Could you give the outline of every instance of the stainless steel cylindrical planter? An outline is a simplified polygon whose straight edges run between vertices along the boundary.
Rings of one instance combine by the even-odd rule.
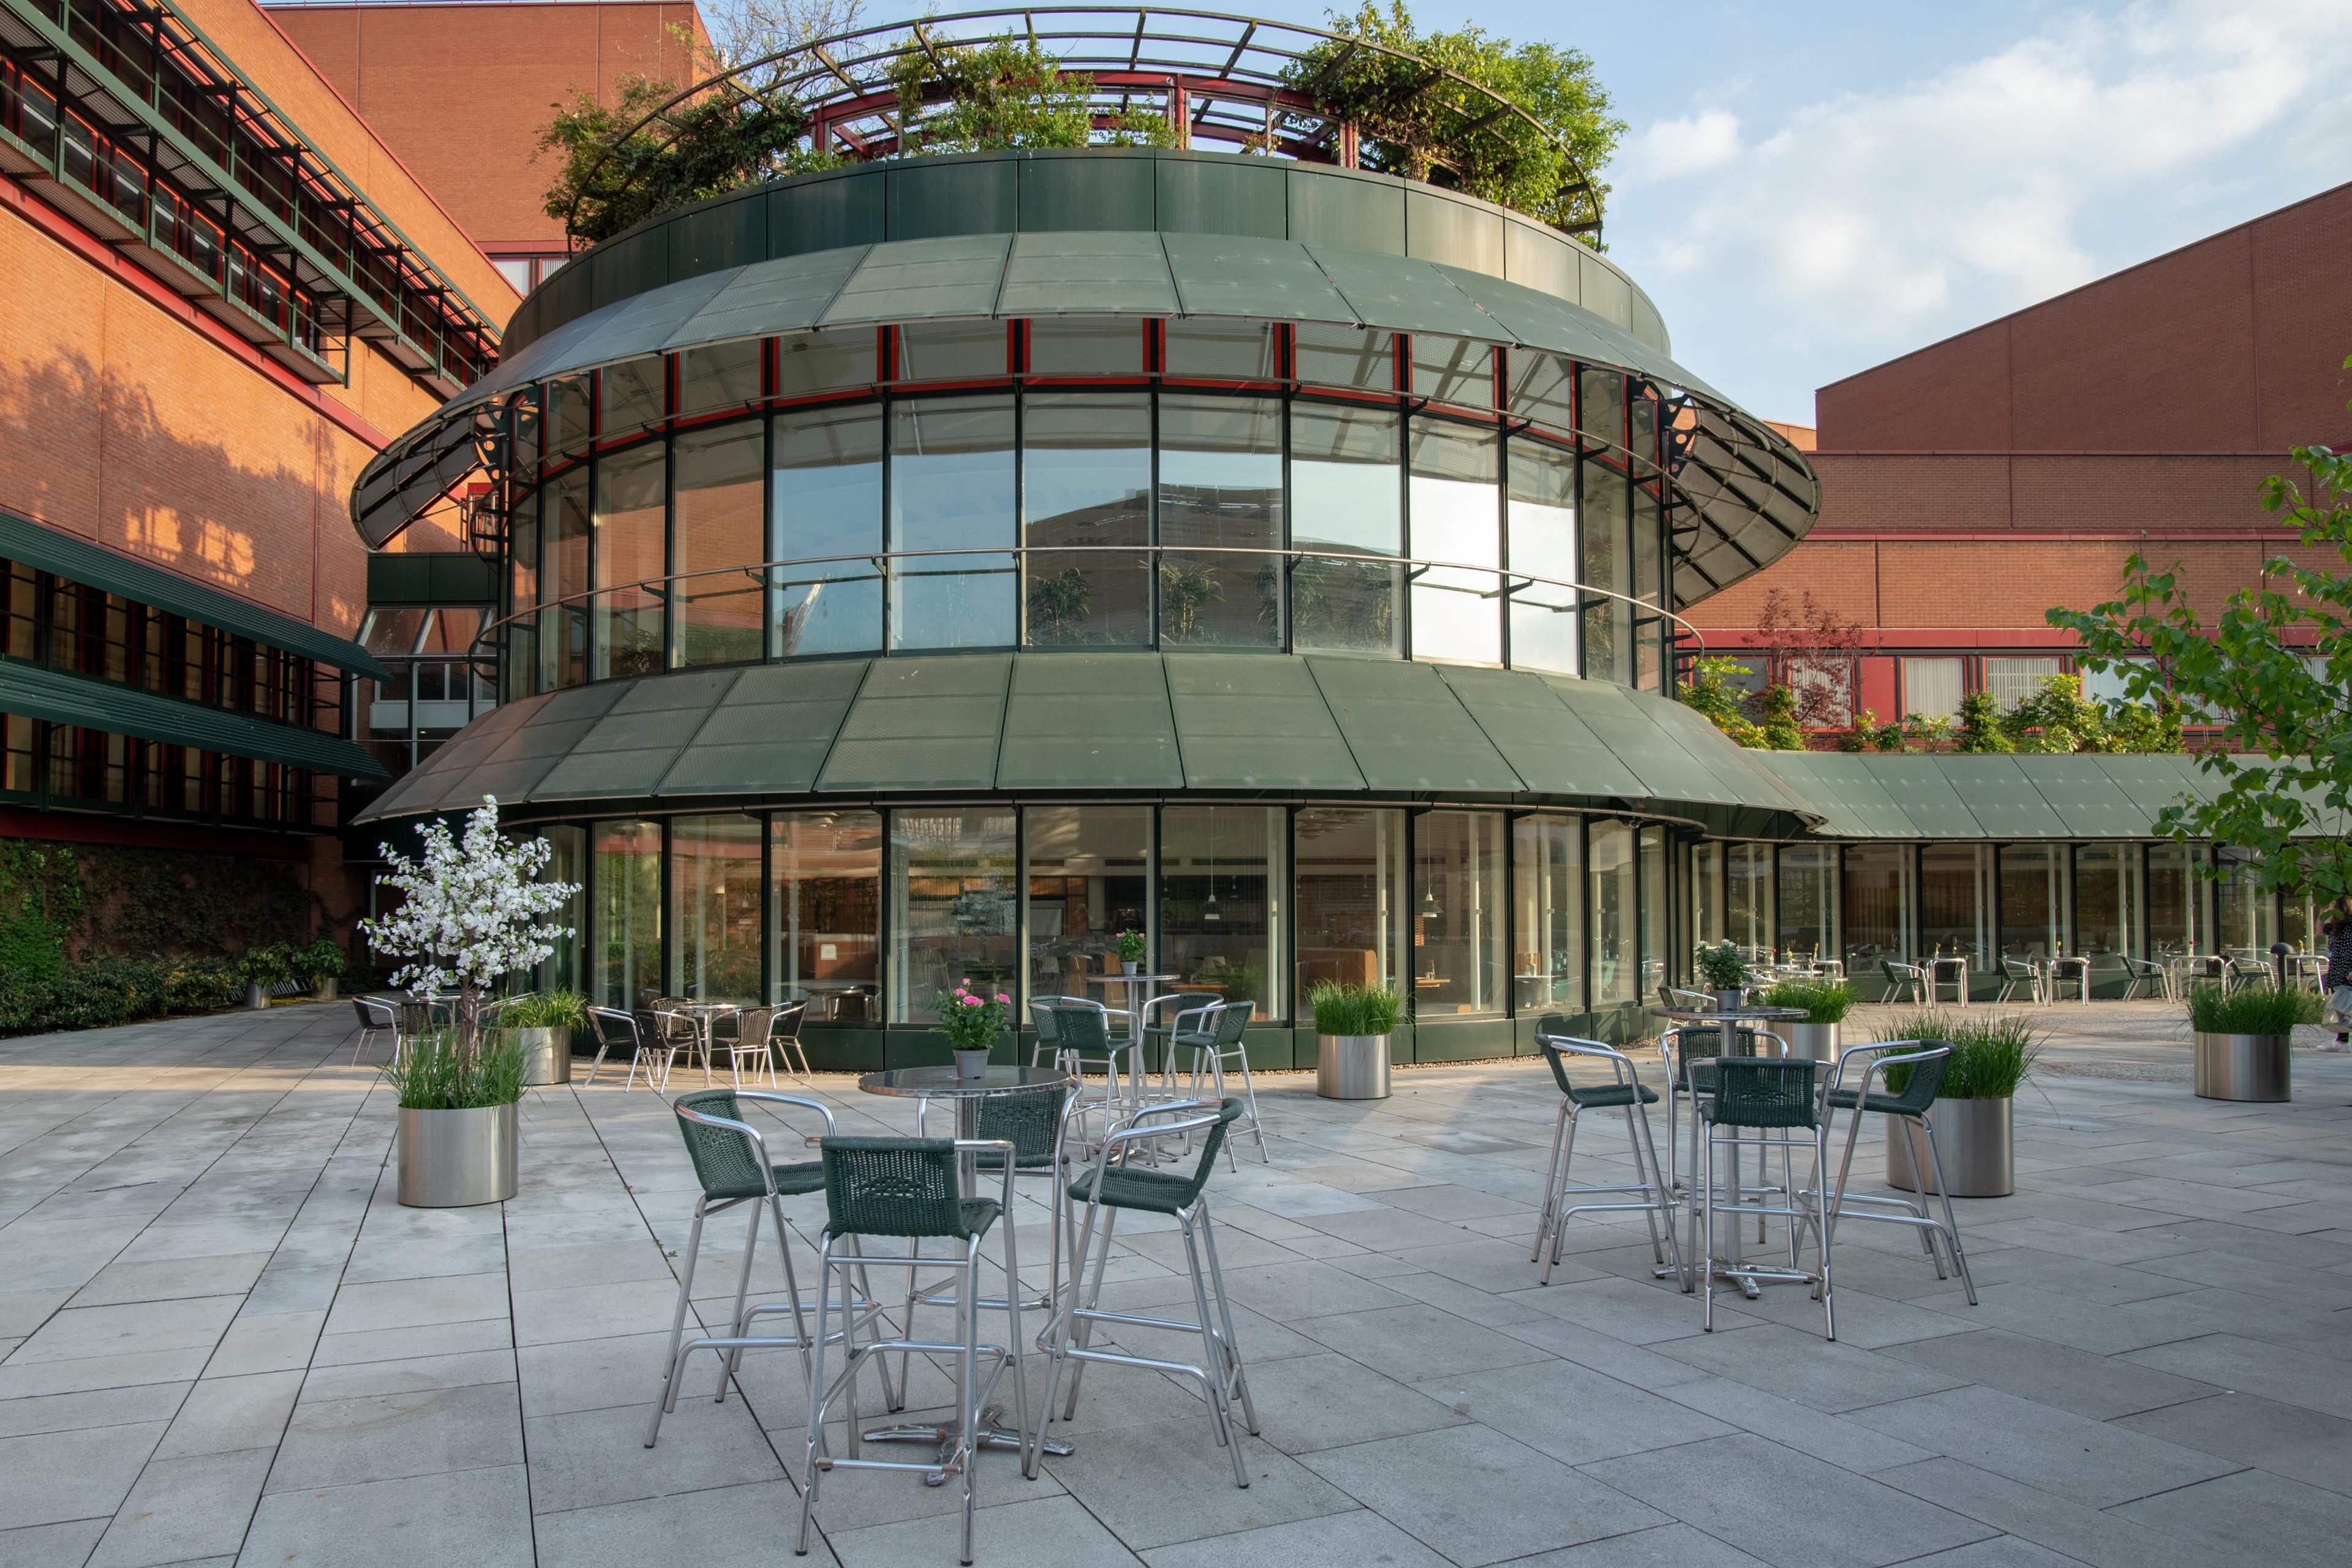
[[[1818,1061],[1835,1062],[1839,1049],[1841,1024],[1802,1022],[1775,1026],[1788,1042],[1791,1058]]]
[[[2014,1192],[2013,1100],[2000,1099],[1938,1100],[1928,1109],[1936,1149],[1951,1195],[1957,1197],[2000,1197]],[[1936,1189],[1927,1149],[1920,1147],[1916,1163],[1910,1140],[1922,1138],[1918,1124],[1904,1117],[1887,1117],[1887,1184],[1906,1191],[1931,1193]],[[1916,1166],[1928,1165],[1924,1182]]]
[[[435,1207],[469,1206],[511,1199],[518,1185],[519,1104],[511,1102],[501,1106],[462,1110],[398,1110],[397,1116],[398,1202],[406,1206]]]
[[[2236,1101],[2285,1101],[2291,1100],[2291,1039],[2289,1036],[2210,1034],[2200,1032],[2194,1036],[2194,1091],[2197,1097]]]
[[[244,1006],[253,1010],[267,1010],[271,1005],[268,988],[257,984],[248,984],[246,989]]]
[[[1323,1098],[1340,1100],[1388,1099],[1391,1092],[1391,1036],[1339,1036],[1318,1035],[1318,1094]]]
[[[566,1026],[509,1029],[498,1031],[504,1041],[520,1050],[523,1059],[523,1082],[530,1087],[570,1083],[572,1072],[570,1032]]]

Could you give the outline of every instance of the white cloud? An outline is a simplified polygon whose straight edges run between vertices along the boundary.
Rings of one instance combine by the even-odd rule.
[[[2352,0],[2147,0],[2107,12],[2070,12],[2001,49],[1918,80],[1815,99],[1759,127],[1713,106],[1643,128],[1615,167],[1612,242],[1637,276],[1651,282],[1680,339],[1700,327],[1711,362],[1729,333],[1784,357],[1822,380],[2046,297],[2208,231],[2215,190],[2271,183],[2247,171],[2305,170],[2304,193],[2344,178],[2341,153],[2352,119],[2336,89],[2352,65]],[[1785,407],[1795,389],[1783,383],[1769,394]]]

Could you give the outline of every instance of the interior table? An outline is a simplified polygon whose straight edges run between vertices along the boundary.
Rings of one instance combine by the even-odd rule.
[[[1718,1011],[1661,1009],[1667,1017],[1682,1025],[1729,1024],[1735,1026],[1723,1055],[1743,1056],[1754,1054],[1739,1047],[1738,1026],[1809,1021],[1811,1014],[1805,1008],[1754,1005]],[[1728,1149],[1733,1215],[1727,1258],[1716,1270],[1717,1276],[1737,1286],[1750,1300],[1761,1296],[1757,1275],[1744,1265],[1738,1214],[1741,1184],[1742,1146],[1734,1143]],[[1656,1278],[1673,1277],[1677,1270],[1665,1267],[1654,1271]],[[1768,1282],[1791,1282],[1766,1275]],[[1763,1238],[1763,1221],[1759,1215],[1759,1243]],[[1763,1174],[1762,1154],[1759,1151],[1759,1177]],[[1685,1201],[1696,1203],[1695,1190]],[[1694,1184],[1698,1174],[1695,1166],[1690,1176]],[[1696,1124],[1696,1103],[1692,1110]]]
[[[965,1077],[953,1066],[906,1068],[861,1075],[857,1085],[862,1091],[890,1097],[949,1100],[953,1105],[956,1139],[968,1142],[977,1138],[979,1111],[982,1100],[1031,1089],[1071,1086],[1072,1076],[1055,1068],[989,1065],[978,1076]],[[929,1442],[937,1446],[943,1465],[958,1444],[952,1425],[900,1424],[864,1432],[864,1440],[877,1442]],[[974,1447],[1017,1450],[1024,1445],[1020,1430],[1003,1425],[1003,1406],[993,1405],[982,1412]],[[966,1198],[979,1195],[978,1153],[960,1150],[957,1160],[959,1189]],[[1045,1297],[1020,1302],[1024,1310],[1041,1307],[1050,1311],[1058,1295],[1059,1280],[1049,1280]],[[1075,1451],[1070,1443],[1048,1439],[1043,1451],[1060,1457]],[[1007,1301],[982,1298],[973,1310],[1006,1310]],[[926,1486],[943,1485],[946,1472],[942,1468],[924,1476]],[[947,1305],[953,1297],[925,1297],[931,1305]],[[1007,1213],[998,1223],[1010,1226],[1016,1217]],[[1008,1288],[1018,1289],[1018,1281],[1008,1280]]]

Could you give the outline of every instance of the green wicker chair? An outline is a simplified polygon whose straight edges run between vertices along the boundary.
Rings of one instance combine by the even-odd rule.
[[[1146,1068],[1161,1072],[1163,1086],[1173,1099],[1175,1063],[1175,1052],[1171,1039],[1174,1035],[1200,1035],[1207,1026],[1204,1011],[1223,1005],[1223,994],[1174,992],[1148,999],[1143,1005],[1144,1034],[1147,1048]],[[1162,1022],[1151,1022],[1155,1013],[1172,1008]]]
[[[1685,1275],[1675,1238],[1675,1216],[1671,1182],[1660,1166],[1645,1109],[1661,1097],[1640,1081],[1632,1058],[1601,1042],[1570,1036],[1556,1026],[1565,1021],[1549,1015],[1538,1025],[1537,1039],[1561,1094],[1546,1184],[1546,1196],[1530,1258],[1543,1260],[1538,1283],[1546,1286],[1561,1253],[1568,1217],[1580,1213],[1640,1211],[1645,1217],[1655,1261]],[[1569,1178],[1580,1114],[1585,1110],[1622,1111],[1638,1184],[1571,1186]],[[1609,1064],[1606,1082],[1580,1084],[1570,1078],[1568,1058]],[[1630,1194],[1641,1194],[1641,1201],[1570,1202],[1570,1198],[1612,1198]]]
[[[796,1554],[808,1553],[821,1480],[835,1468],[884,1469],[961,1479],[961,1562],[972,1563],[973,1458],[982,1446],[1022,1449],[1024,1473],[1035,1474],[1023,1367],[1020,1290],[1007,1289],[1008,1338],[1003,1345],[981,1344],[979,1317],[987,1305],[980,1296],[981,1244],[1002,1218],[1003,1275],[1009,1282],[1019,1279],[1015,1227],[1009,1219],[1019,1150],[1013,1141],[902,1138],[827,1138],[821,1146],[822,1178],[828,1215],[820,1247],[820,1281],[807,1436],[807,1462]],[[845,1363],[826,1381],[827,1318],[835,1310],[835,1279],[839,1278],[842,1308],[855,1323],[858,1310],[851,1279],[870,1263],[878,1267],[956,1268],[962,1276],[956,1300],[960,1333],[955,1341],[922,1341],[908,1331],[898,1340],[843,1340]],[[888,1391],[887,1352],[954,1357],[958,1398],[955,1422],[943,1427],[908,1426],[861,1435],[856,1399],[857,1379],[867,1359],[875,1360]],[[955,1258],[866,1258],[857,1248],[862,1237],[945,1241],[959,1248]],[[981,1414],[1006,1369],[1013,1373],[1018,1431],[1001,1435],[984,1427]],[[977,1198],[962,1192],[957,1166],[962,1153],[992,1161],[1002,1180],[1001,1198]],[[918,1462],[863,1458],[861,1440],[924,1443],[937,1452]],[[827,1442],[826,1424],[835,1401],[846,1391],[845,1452],[836,1458]],[[982,1359],[992,1363],[984,1383],[979,1373]]]
[[[1171,1077],[1177,1051],[1191,1051],[1190,1098],[1222,1102],[1226,1097],[1226,1073],[1228,1066],[1238,1066],[1242,1079],[1244,1116],[1226,1130],[1225,1152],[1231,1169],[1239,1171],[1234,1144],[1244,1131],[1255,1137],[1264,1163],[1270,1163],[1270,1154],[1261,1123],[1244,1042],[1246,1030],[1255,1015],[1255,1000],[1219,1001],[1204,1008],[1189,1009],[1176,1016],[1169,1037],[1168,1056]],[[1187,1018],[1194,1020],[1192,1028],[1181,1027]]]
[[[1237,1487],[1249,1487],[1248,1472],[1233,1428],[1232,1403],[1238,1398],[1246,1429],[1254,1436],[1259,1429],[1242,1363],[1215,1243],[1205,1189],[1219,1149],[1244,1110],[1239,1100],[1179,1102],[1151,1107],[1104,1140],[1092,1168],[1069,1185],[1068,1197],[1087,1209],[1073,1258],[1072,1286],[1041,1345],[1052,1356],[1041,1440],[1056,1416],[1056,1395],[1065,1364],[1071,1363],[1067,1395],[1059,1418],[1074,1419],[1083,1370],[1089,1362],[1130,1365],[1198,1379],[1203,1390],[1216,1441],[1229,1451]],[[1183,1237],[1197,1317],[1191,1321],[1105,1310],[1098,1305],[1115,1225],[1121,1211],[1157,1215],[1176,1218]],[[1090,1338],[1096,1322],[1200,1335],[1205,1364],[1198,1365],[1094,1348]],[[1200,1161],[1189,1175],[1124,1163],[1127,1153],[1161,1139],[1203,1133]],[[1089,1254],[1094,1258],[1091,1285],[1085,1284]]]
[[[1934,1139],[1930,1112],[1948,1067],[1951,1047],[1941,1041],[1890,1041],[1851,1047],[1841,1053],[1824,1098],[1830,1115],[1840,1110],[1852,1111],[1837,1179],[1829,1205],[1829,1230],[1842,1218],[1905,1225],[1916,1229],[1939,1279],[1949,1278],[1937,1242],[1947,1249],[1971,1307],[1978,1301]],[[1917,1201],[1848,1192],[1848,1176],[1864,1115],[1884,1115],[1904,1121],[1915,1174],[1920,1182]],[[1926,1184],[1930,1176],[1943,1210],[1941,1220],[1928,1208]],[[1849,1061],[1862,1064],[1860,1081],[1846,1088]]]
[[[1055,1064],[1081,1079],[1089,1067],[1099,1067],[1106,1076],[1102,1098],[1087,1109],[1101,1112],[1107,1130],[1118,1120],[1122,1110],[1131,1111],[1139,1106],[1142,1091],[1139,1045],[1110,1032],[1108,1010],[1100,1003],[1073,999],[1032,1006],[1042,1037],[1049,1029],[1052,1033]]]
[[[1735,1279],[1811,1283],[1823,1305],[1826,1338],[1835,1340],[1830,1259],[1830,1209],[1822,1188],[1827,1167],[1827,1125],[1816,1077],[1822,1062],[1725,1056],[1713,1062],[1714,1092],[1696,1100],[1696,1113],[1705,1129],[1704,1163],[1696,1182],[1704,1245],[1696,1264],[1704,1330],[1712,1332],[1712,1306],[1717,1272]],[[1716,1154],[1721,1150],[1788,1148],[1787,1134],[1802,1129],[1810,1134],[1814,1152],[1812,1206],[1800,1208],[1801,1194],[1791,1191],[1782,1205],[1746,1201],[1749,1190],[1768,1198],[1770,1191],[1735,1186],[1727,1208],[1735,1228],[1745,1216],[1783,1215],[1790,1221],[1790,1268],[1769,1268],[1717,1253]],[[1819,1268],[1809,1272],[1796,1268],[1802,1227],[1812,1228],[1819,1247]]]
[[[808,1309],[801,1298],[782,1205],[783,1196],[813,1194],[823,1189],[823,1172],[817,1162],[774,1163],[769,1159],[765,1136],[746,1121],[740,1101],[795,1108],[816,1113],[830,1133],[834,1122],[830,1109],[818,1101],[785,1095],[720,1088],[686,1093],[673,1106],[700,1188],[680,1276],[665,1382],[648,1426],[645,1447],[655,1447],[663,1416],[674,1411],[687,1361],[696,1351],[711,1350],[723,1357],[717,1399],[722,1402],[747,1348],[789,1348],[799,1352],[804,1374],[809,1370],[812,1343]],[[765,1206],[773,1225],[786,1282],[786,1299],[781,1302],[749,1303],[749,1287],[761,1226],[761,1214],[755,1205],[744,1242],[730,1331],[724,1335],[705,1335],[681,1344],[705,1223],[709,1215],[745,1204]],[[851,1320],[836,1337],[855,1332],[880,1312],[869,1287],[852,1307]],[[758,1318],[783,1314],[793,1317],[792,1333],[757,1336],[751,1331]]]

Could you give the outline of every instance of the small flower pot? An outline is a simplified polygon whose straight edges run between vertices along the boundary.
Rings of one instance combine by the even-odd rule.
[[[987,1049],[972,1049],[956,1048],[951,1051],[957,1076],[961,1079],[976,1079],[984,1077],[988,1064],[990,1053]]]
[[[1717,988],[1714,993],[1717,1012],[1726,1013],[1740,1010],[1745,1005],[1746,993],[1744,988]]]
[[[1125,975],[1136,975],[1139,971],[1140,960],[1133,961],[1122,960],[1120,963],[1121,973]]]
[[[511,1102],[501,1106],[459,1110],[399,1110],[397,1126],[398,1201],[402,1205],[425,1207],[471,1206],[511,1199],[518,1186],[519,1105]]]
[[[1318,1096],[1336,1100],[1370,1100],[1389,1098],[1391,1091],[1391,1036],[1339,1036],[1318,1035]]]

